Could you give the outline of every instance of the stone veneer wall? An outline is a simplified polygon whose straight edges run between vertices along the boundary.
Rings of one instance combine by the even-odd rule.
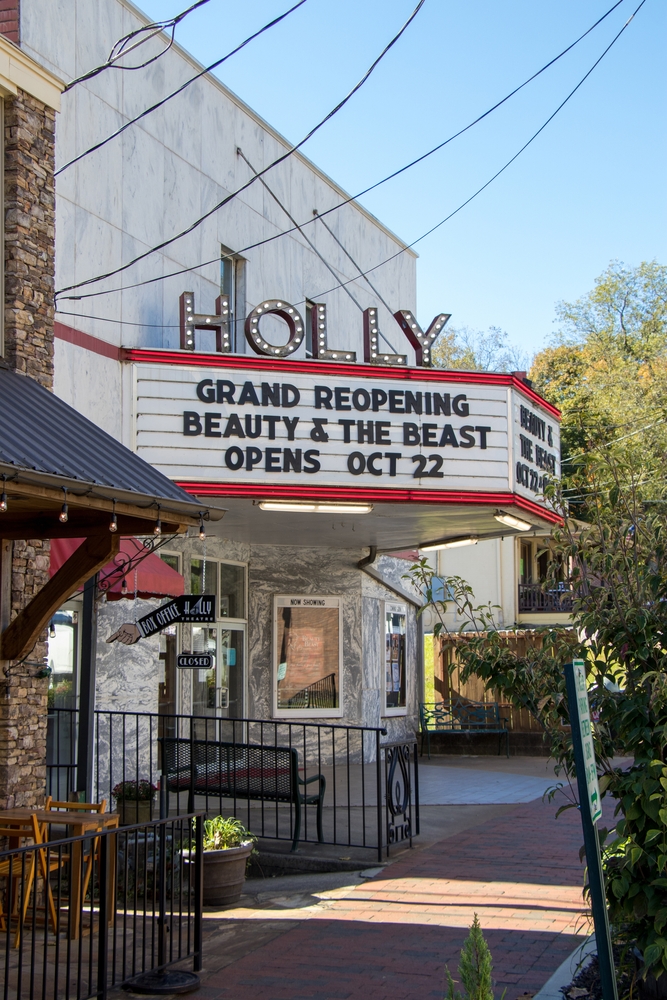
[[[5,245],[5,361],[52,391],[53,385],[55,214],[54,166],[55,148],[55,112],[19,89],[19,94],[4,101]],[[48,679],[37,677],[46,662],[47,645],[45,632],[23,663],[5,665],[5,683],[0,694],[0,806],[31,805],[42,801],[45,793],[47,704]],[[49,540],[14,541],[11,568],[11,617],[15,616],[47,582],[49,575]],[[18,4],[0,0],[0,29],[15,42],[19,39],[3,28],[6,18],[15,7],[18,16]]]

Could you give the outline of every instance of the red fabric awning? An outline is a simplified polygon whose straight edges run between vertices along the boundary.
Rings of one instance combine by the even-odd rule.
[[[136,570],[137,596],[143,598],[181,596],[184,592],[184,581],[182,575],[175,571],[156,555],[152,553],[142,556],[145,551],[144,547],[138,539],[131,537],[121,539],[119,552],[113,561],[107,563],[99,573],[100,587],[107,595],[107,600],[118,600],[123,598],[134,599]],[[54,575],[57,571],[83,542],[83,538],[57,538],[51,540],[50,576]],[[122,593],[124,580],[128,593]],[[136,569],[130,564],[130,559],[136,562]]]

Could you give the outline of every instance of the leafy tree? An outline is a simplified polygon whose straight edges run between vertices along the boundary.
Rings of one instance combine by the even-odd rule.
[[[667,268],[653,261],[631,268],[614,261],[597,280],[593,291],[573,303],[562,302],[556,307],[560,328],[549,346],[535,356],[529,374],[537,391],[563,411],[563,454],[565,460],[586,448],[590,439],[612,441],[640,432],[667,417]]]
[[[638,947],[643,956],[642,975],[667,974],[667,523],[665,517],[667,489],[664,478],[647,478],[643,458],[660,448],[660,441],[647,434],[643,451],[634,438],[594,445],[577,463],[570,482],[587,499],[588,524],[569,518],[567,502],[554,486],[551,499],[563,516],[563,527],[553,532],[554,569],[566,567],[572,592],[574,628],[536,630],[534,642],[521,656],[506,634],[497,632],[489,606],[476,607],[469,586],[459,579],[445,580],[445,592],[466,622],[467,631],[457,636],[461,680],[475,674],[517,707],[526,707],[540,723],[560,771],[571,784],[575,775],[570,736],[563,724],[569,721],[562,665],[576,655],[585,659],[595,726],[596,753],[602,793],[615,799],[618,823],[605,848],[604,859],[610,920],[622,943]],[[442,632],[446,605],[435,599],[426,559],[412,566],[410,574],[429,604],[440,613]],[[616,758],[631,757],[631,764],[619,767]]]
[[[459,328],[446,328],[440,336],[432,353],[433,362],[435,366],[453,370],[469,371],[474,370],[507,372],[527,369],[528,357],[515,346],[509,343],[508,334],[495,326],[490,327],[487,333],[464,326]]]

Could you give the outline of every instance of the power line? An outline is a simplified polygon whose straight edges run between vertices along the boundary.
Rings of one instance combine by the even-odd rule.
[[[142,69],[163,56],[173,46],[176,26],[191,12],[209,2],[209,0],[199,0],[174,17],[163,22],[153,22],[127,34],[117,41],[113,46],[106,62],[100,65],[68,83],[62,92],[66,92],[78,84],[95,77],[107,69],[112,68],[128,71]],[[157,55],[136,66],[115,66],[117,61],[148,41],[171,27],[171,37],[167,46]],[[133,38],[137,40],[132,43]]]
[[[188,80],[174,91],[127,122],[113,133],[76,156],[53,173],[55,177],[80,160],[91,153],[101,148],[107,143],[121,134],[128,128],[158,109],[186,89],[193,83],[222,64],[262,34],[280,22],[304,4],[307,0],[300,0],[296,4],[252,34],[227,54],[204,69]],[[67,86],[73,86],[78,80]]]
[[[289,157],[308,141],[321,127],[339,112],[366,82],[384,57],[398,41],[422,8],[426,0],[420,0],[408,19],[399,31],[385,47],[362,77],[342,100],[315,126],[309,131],[303,139],[269,164],[237,190],[227,196],[184,230],[138,255],[126,263],[102,275],[66,287],[60,291],[67,291],[88,285],[123,272],[135,264],[193,231],[208,218],[253,184],[258,178]]]
[[[620,37],[647,0],[642,0],[638,6],[622,27],[592,66],[556,109],[543,124],[519,150],[484,184],[447,216],[411,243],[373,267],[361,273],[364,277],[393,260],[409,249],[413,247],[434,232],[457,214],[480,194],[512,164],[541,133],[569,101],[592,73]],[[333,288],[318,294],[323,296],[337,290]],[[348,283],[355,279],[349,279]]]
[[[288,218],[296,227],[308,245],[322,262],[335,280],[339,281],[339,276],[334,269],[320,252],[315,245],[303,231],[284,204],[283,204],[264,179],[260,177],[260,181],[263,186],[279,206]],[[357,300],[349,289],[344,285],[344,290],[348,296],[361,313],[365,312],[362,306]],[[246,163],[256,176],[260,176],[239,146],[236,151]],[[388,345],[393,353],[397,353],[395,349],[384,335],[380,334]],[[386,307],[392,312],[391,308],[383,301]]]
[[[485,118],[566,54],[593,30],[625,0],[616,0],[612,7],[570,45],[502,99],[463,128],[424,154],[354,195],[350,196],[331,208],[319,213],[317,218],[321,219],[326,216],[353,202],[421,162],[467,131]],[[209,260],[148,279],[103,291],[88,293],[77,296],[63,296],[67,300],[80,300],[132,289],[195,271],[218,261],[221,257],[217,256]],[[246,246],[234,252],[241,254],[260,247],[312,224],[316,218],[312,218],[296,226]],[[65,287],[56,292],[56,298],[66,291],[75,289],[83,284],[96,283],[109,275],[102,275],[87,282]]]

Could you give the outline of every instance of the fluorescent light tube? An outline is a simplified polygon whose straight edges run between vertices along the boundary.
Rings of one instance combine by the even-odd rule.
[[[533,525],[511,514],[499,510],[494,515],[495,519],[501,523],[521,531],[531,530]]]
[[[367,514],[373,510],[373,504],[367,503],[348,503],[320,502],[277,500],[264,500],[259,502],[259,506],[262,510],[288,512],[316,512],[334,514]]]
[[[477,544],[479,540],[477,536],[466,536],[468,537],[454,538],[437,543],[425,546],[420,546],[421,551],[427,552],[451,548],[455,548],[473,545]]]

